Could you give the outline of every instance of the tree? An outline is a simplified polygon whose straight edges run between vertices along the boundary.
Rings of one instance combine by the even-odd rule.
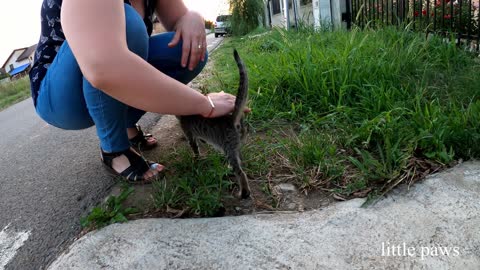
[[[214,22],[213,21],[205,20],[205,29],[213,29]]]
[[[264,13],[264,7],[263,0],[229,0],[230,4],[230,8],[232,16],[231,23],[232,31],[234,35],[244,35],[248,33],[257,28],[262,20]]]

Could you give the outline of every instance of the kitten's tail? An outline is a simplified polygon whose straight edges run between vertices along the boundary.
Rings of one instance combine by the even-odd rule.
[[[240,123],[240,121],[244,114],[244,109],[245,109],[248,97],[248,79],[247,72],[245,66],[243,62],[240,58],[236,49],[234,49],[234,57],[237,64],[239,71],[240,79],[234,110],[232,116],[233,116],[234,124],[236,125]]]

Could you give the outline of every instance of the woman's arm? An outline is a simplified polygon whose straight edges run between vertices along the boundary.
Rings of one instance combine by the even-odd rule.
[[[184,115],[200,114],[206,116],[211,112],[211,106],[207,98],[198,92],[160,72],[134,53],[128,50],[126,41],[124,5],[122,0],[63,0],[61,15],[61,22],[67,40],[86,79],[95,87],[100,89],[109,95],[133,107],[147,111],[165,114]],[[229,113],[233,108],[234,97],[223,94],[211,94],[215,104],[215,112],[212,116],[217,116]]]
[[[156,12],[160,20],[167,31],[174,31],[176,23],[189,11],[182,0],[156,0]]]

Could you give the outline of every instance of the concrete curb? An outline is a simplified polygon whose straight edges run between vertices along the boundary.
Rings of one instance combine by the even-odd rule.
[[[480,204],[480,162],[468,162],[431,177],[407,191],[405,187],[398,189],[372,207],[360,208],[364,200],[358,199],[332,205],[322,210],[295,214],[258,215],[224,218],[172,220],[166,219],[149,219],[113,225],[88,234],[72,245],[70,249],[56,260],[49,269],[243,269],[480,269]]]

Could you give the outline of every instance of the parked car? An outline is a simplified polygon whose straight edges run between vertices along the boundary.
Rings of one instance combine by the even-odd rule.
[[[221,35],[223,36],[227,34],[230,34],[231,30],[231,23],[230,18],[231,20],[231,15],[220,15],[219,17],[218,15],[214,24],[214,29],[215,37],[217,37]]]

